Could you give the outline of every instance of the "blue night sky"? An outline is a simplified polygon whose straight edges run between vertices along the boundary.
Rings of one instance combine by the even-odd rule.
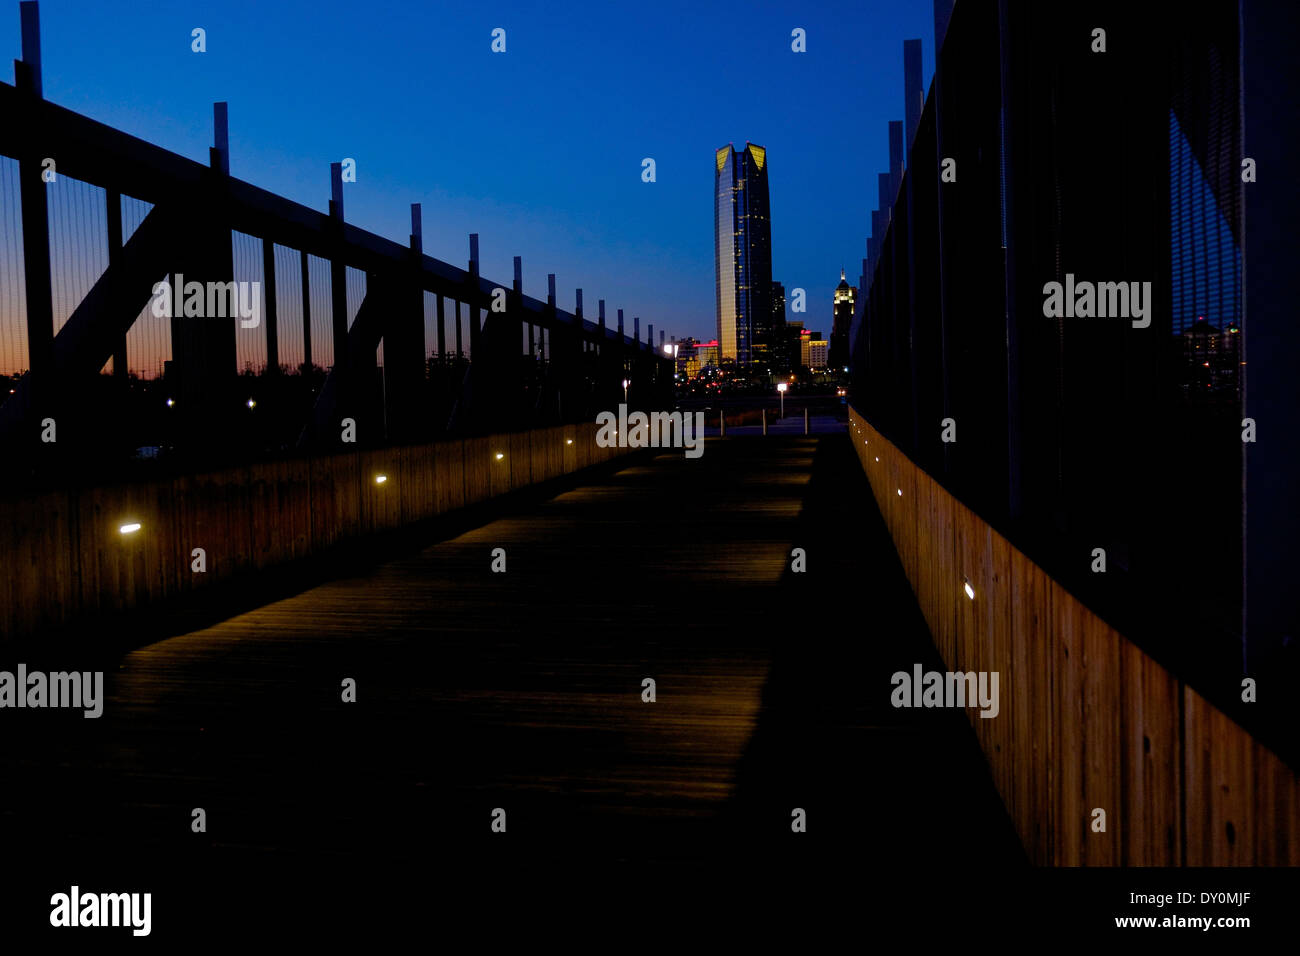
[[[193,159],[207,162],[213,101],[230,102],[231,174],[323,211],[328,204],[328,163],[352,156],[359,181],[344,187],[347,220],[405,244],[411,202],[423,203],[426,253],[464,266],[470,232],[479,232],[484,275],[509,283],[514,255],[523,256],[526,292],[544,299],[546,272],[556,272],[561,305],[572,309],[574,288],[582,286],[589,316],[605,297],[611,321],[618,307],[677,336],[714,337],[713,153],[721,145],[751,141],[768,148],[775,280],[808,291],[808,325],[829,332],[832,294],[842,264],[856,285],[876,195],[876,173],[887,168],[887,121],[903,118],[902,45],[906,38],[922,38],[927,89],[934,62],[932,2],[717,3],[713,2],[362,3],[339,0],[182,3],[43,0],[41,7],[45,98]],[[20,56],[18,3],[0,0],[0,52],[7,61]],[[207,30],[207,53],[190,52],[192,28]],[[642,157],[656,159],[657,183],[640,181]],[[489,51],[494,27],[507,30],[507,53]],[[791,30],[806,29],[808,53],[791,52]]]

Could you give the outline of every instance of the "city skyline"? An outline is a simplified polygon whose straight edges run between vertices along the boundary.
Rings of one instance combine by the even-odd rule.
[[[635,12],[582,3],[565,12],[513,11],[500,24],[474,12],[412,10],[380,5],[365,23],[352,23],[343,4],[262,6],[238,3],[198,14],[183,6],[135,13],[70,2],[43,10],[44,94],[48,100],[206,164],[213,101],[229,102],[231,175],[322,211],[329,196],[328,164],[350,156],[357,160],[357,180],[345,189],[347,221],[391,239],[405,241],[411,202],[423,203],[427,254],[463,266],[469,232],[481,235],[482,274],[509,279],[515,254],[523,258],[525,292],[544,298],[546,273],[556,273],[561,305],[572,308],[574,288],[678,336],[714,337],[715,315],[702,153],[724,142],[762,142],[783,158],[773,216],[782,224],[773,254],[788,288],[803,287],[810,302],[827,300],[835,284],[826,265],[860,256],[875,191],[848,174],[860,164],[883,165],[888,145],[878,131],[902,106],[902,40],[923,37],[928,75],[933,61],[931,4],[829,4],[812,12],[787,7],[758,11],[738,27],[719,9],[679,4],[647,22]],[[721,101],[717,62],[744,58],[758,67],[747,75],[753,97]],[[0,18],[0,42],[15,54],[20,47],[17,16]],[[393,51],[360,72],[338,67],[369,48]],[[662,56],[680,65],[668,75],[655,70],[652,91],[645,86],[646,70]],[[491,29],[507,29],[506,53],[490,53]],[[207,53],[191,52],[190,30],[207,29]],[[805,29],[809,54],[791,51],[791,30]],[[844,183],[830,204],[820,185],[830,177]],[[642,183],[642,159],[656,161],[656,182]],[[302,44],[282,44],[284,33],[302,33]],[[148,59],[120,53],[147,48]]]

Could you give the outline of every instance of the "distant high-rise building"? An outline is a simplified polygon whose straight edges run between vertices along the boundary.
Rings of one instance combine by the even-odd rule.
[[[795,371],[802,363],[800,339],[803,328],[803,321],[787,321],[780,329],[782,344],[782,351],[781,372]]]
[[[822,338],[809,340],[808,345],[809,360],[807,364],[810,369],[823,369],[827,367],[829,347],[830,343]]]
[[[828,343],[820,331],[799,329],[799,344],[800,352],[799,365],[806,368],[812,369],[825,367],[827,355]],[[815,352],[814,349],[820,345],[820,351]]]
[[[707,367],[720,367],[720,350],[719,343],[716,339],[706,343],[697,343],[696,351],[700,372]]]
[[[854,306],[858,292],[857,288],[847,284],[844,270],[841,269],[841,280],[834,293],[833,320],[828,360],[830,366],[841,369],[849,365],[849,331],[853,320]]]
[[[783,284],[774,280],[771,284],[771,332],[772,336],[770,350],[771,364],[774,371],[781,372],[788,371],[791,365],[791,352],[785,313],[785,292]]]
[[[715,152],[715,265],[718,337],[722,359],[746,365],[759,361],[770,361],[770,351],[776,339],[772,305],[771,244],[767,164],[765,148],[748,143],[741,152],[729,145]]]

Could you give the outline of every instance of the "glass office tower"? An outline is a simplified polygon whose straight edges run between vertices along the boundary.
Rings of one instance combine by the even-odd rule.
[[[721,359],[744,365],[766,360],[775,337],[771,305],[771,242],[766,151],[761,147],[747,143],[743,151],[737,151],[730,145],[717,150],[715,165],[715,267],[717,298],[717,325]]]

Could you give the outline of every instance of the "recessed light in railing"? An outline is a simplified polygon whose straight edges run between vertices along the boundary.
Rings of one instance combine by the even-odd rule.
[[[388,479],[387,475],[381,474],[380,475],[376,475],[374,480],[377,485],[386,483]]]
[[[501,460],[505,457],[503,452],[497,452],[495,455],[496,460]]]
[[[901,497],[902,495],[901,488],[899,489],[897,489],[897,495]]]
[[[120,525],[119,533],[124,535],[134,533],[140,530],[142,526],[139,522],[135,522]]]
[[[975,596],[975,591],[969,579],[964,579],[964,590],[967,596],[970,600],[974,600]]]
[[[573,439],[569,438],[570,439],[566,439],[566,445],[572,445],[573,443]]]

